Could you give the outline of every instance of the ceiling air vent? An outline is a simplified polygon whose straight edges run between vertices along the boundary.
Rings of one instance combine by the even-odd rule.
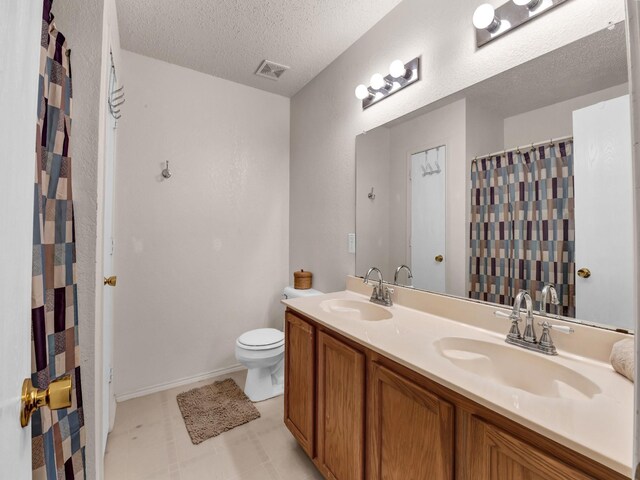
[[[262,63],[258,69],[255,73],[256,75],[268,78],[274,80],[278,80],[286,70],[288,70],[290,67],[279,64],[266,60],[262,62]]]

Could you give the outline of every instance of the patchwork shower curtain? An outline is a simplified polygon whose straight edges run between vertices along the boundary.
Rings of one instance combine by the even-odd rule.
[[[80,355],[78,341],[78,325],[75,236],[71,173],[71,160],[69,153],[72,95],[70,57],[64,36],[56,30],[51,13],[51,0],[44,0],[42,27],[36,150],[33,248],[32,311],[32,381],[37,388],[46,388],[52,380],[69,373],[72,379],[72,407],[54,412],[42,407],[32,418],[33,480],[85,479],[85,436],[80,373]]]
[[[542,289],[546,283],[555,284],[560,302],[557,314],[575,317],[575,251],[573,146],[571,140],[539,147],[523,152],[516,150],[500,155],[474,160],[471,171],[470,254],[469,269],[470,273],[469,298],[477,299],[511,306],[519,290],[528,290],[534,300],[539,301]],[[556,314],[554,307],[550,307],[550,312]]]

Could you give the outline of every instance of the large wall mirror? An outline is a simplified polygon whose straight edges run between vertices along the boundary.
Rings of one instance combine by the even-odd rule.
[[[632,152],[624,24],[618,24],[534,60],[356,137],[356,275],[363,276],[372,265],[382,269],[384,280],[424,290],[510,306],[520,289],[529,290],[537,309],[589,324],[631,331],[634,325],[633,302],[635,288],[633,231]],[[548,285],[555,287],[558,302],[542,302],[542,291]],[[406,264],[413,274],[409,279],[407,269],[395,270]]]

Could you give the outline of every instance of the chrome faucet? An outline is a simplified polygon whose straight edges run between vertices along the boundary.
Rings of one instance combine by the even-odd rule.
[[[546,307],[548,302],[549,303],[556,306],[560,304],[558,297],[557,291],[553,284],[546,284],[543,288],[541,294],[541,299],[539,309],[540,315],[545,316],[547,315]]]
[[[511,314],[507,314],[501,311],[496,311],[494,315],[509,318],[512,324],[505,340],[507,343],[519,346],[529,350],[541,352],[550,355],[557,355],[556,347],[553,344],[549,331],[552,329],[565,333],[573,333],[574,330],[569,326],[557,325],[552,325],[546,321],[538,324],[544,329],[539,342],[537,340],[533,323],[534,321],[531,297],[527,291],[521,290],[516,297],[514,303]],[[522,321],[520,317],[520,310],[523,302],[525,303],[526,313],[526,317],[524,333],[520,334],[518,323]],[[555,289],[552,285],[548,285],[550,288],[544,293],[541,305],[546,304],[546,295],[551,294],[553,304],[553,293]]]
[[[408,279],[412,279],[413,277],[411,269],[406,265],[403,264],[398,267],[395,272],[394,277],[394,285],[398,285],[397,281],[399,272],[403,269],[406,269],[408,273]]]
[[[522,289],[517,295],[515,299],[512,312],[512,316],[519,315],[523,301],[525,302],[526,312],[525,328],[522,337],[525,342],[536,343],[537,340],[533,323],[533,304],[532,299],[528,292]]]
[[[377,272],[378,276],[378,286],[374,286],[371,297],[370,296],[370,301],[374,303],[386,306],[392,306],[393,304],[391,297],[391,290],[384,286],[383,281],[383,277],[381,271],[376,267],[371,267],[366,274],[364,278],[364,283],[368,283],[370,275],[373,271]]]

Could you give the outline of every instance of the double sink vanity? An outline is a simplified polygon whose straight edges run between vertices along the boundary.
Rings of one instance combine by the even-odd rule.
[[[346,291],[319,296],[286,300],[285,343],[285,424],[325,478],[338,480],[377,479],[623,479],[631,476],[633,425],[633,384],[613,370],[608,361],[612,345],[627,334],[573,323],[573,335],[552,334],[559,355],[546,355],[504,342],[511,322],[494,317],[496,306],[396,286],[390,294],[391,307],[371,303],[372,288],[357,277],[348,277]],[[536,325],[545,318],[535,317]],[[567,323],[555,321],[562,328]]]

